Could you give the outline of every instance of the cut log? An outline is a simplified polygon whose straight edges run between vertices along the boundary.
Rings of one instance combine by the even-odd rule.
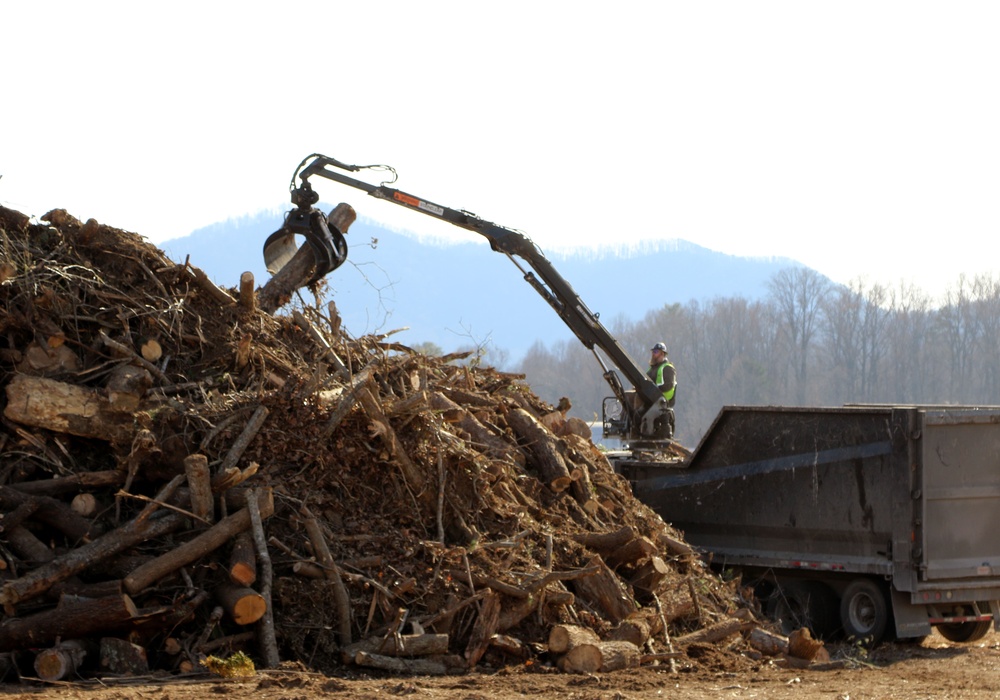
[[[109,377],[106,386],[109,404],[113,410],[123,412],[135,412],[139,407],[142,399],[153,384],[153,377],[147,370],[131,365],[118,365]]]
[[[274,668],[280,663],[275,630],[272,599],[273,569],[263,526],[263,521],[258,501],[257,490],[253,488],[247,500],[247,505],[251,518],[251,539],[260,562],[262,577],[260,589],[266,610],[257,627],[259,648],[266,668]]]
[[[345,663],[352,663],[357,653],[362,651],[375,654],[394,657],[420,657],[445,654],[448,650],[449,638],[448,634],[432,634],[426,633],[409,635],[389,635],[382,637],[374,637],[351,644],[342,649],[342,653]]]
[[[139,567],[126,577],[124,583],[127,592],[134,595],[144,590],[147,586],[182,567],[217,549],[239,533],[247,530],[252,526],[249,511],[245,508],[221,520],[204,532],[193,539]],[[259,505],[262,517],[266,518],[273,514],[273,500],[266,494]]]
[[[197,517],[210,524],[214,521],[214,498],[212,490],[211,477],[207,456],[200,454],[191,454],[184,458],[183,463],[190,495],[191,511]]]
[[[644,561],[647,560],[657,552],[657,547],[651,540],[645,537],[636,537],[624,545],[613,552],[605,556],[605,562],[613,569],[625,565],[635,566]]]
[[[813,638],[809,628],[802,628],[792,632],[788,637],[788,655],[795,657],[812,661],[824,648],[823,642]],[[829,660],[828,656],[821,660]]]
[[[35,658],[33,665],[38,678],[47,681],[58,681],[77,673],[88,654],[89,649],[92,645],[82,640],[65,640],[55,646],[41,651]]]
[[[141,676],[149,673],[149,667],[147,651],[144,647],[124,639],[109,637],[105,637],[100,640],[99,656],[101,669],[116,675],[124,675]]]
[[[509,412],[506,417],[509,424],[521,441],[525,443],[527,451],[531,456],[533,464],[538,473],[540,480],[556,493],[566,490],[572,482],[569,470],[559,448],[559,439],[554,435],[536,418],[525,409],[517,408]]]
[[[548,651],[553,654],[563,654],[575,647],[584,644],[596,644],[601,640],[591,628],[576,625],[564,624],[556,624],[550,630],[548,640]]]
[[[570,535],[570,538],[604,557],[610,555],[615,551],[637,537],[637,533],[630,526],[625,526],[615,531],[607,533],[582,533]]]
[[[248,587],[228,585],[223,585],[215,590],[215,596],[224,610],[235,623],[245,626],[257,622],[265,614],[267,607],[265,600],[258,592]]]
[[[35,495],[57,496],[75,491],[83,491],[118,486],[124,483],[126,476],[126,472],[122,470],[106,470],[102,471],[84,472],[69,476],[33,481],[28,481],[11,484],[11,488],[23,493]]]
[[[92,523],[87,519],[74,512],[70,507],[63,502],[47,496],[35,495],[28,495],[11,487],[5,486],[0,486],[0,508],[7,510],[13,510],[25,503],[32,501],[38,505],[32,514],[32,518],[48,525],[65,534],[69,539],[79,542],[87,542],[92,534]]]
[[[256,561],[253,538],[249,531],[235,536],[229,558],[228,574],[230,581],[234,584],[240,586],[251,586],[257,579]]]
[[[359,651],[353,661],[357,665],[398,673],[418,675],[446,675],[466,670],[462,660],[447,656],[443,661],[436,657],[426,658],[402,658],[386,656],[363,651]]]
[[[638,567],[629,582],[638,599],[647,600],[656,594],[660,586],[672,572],[668,564],[661,558],[657,556],[651,556],[648,560]]]
[[[4,534],[8,543],[17,555],[27,564],[34,566],[51,561],[55,556],[54,552],[43,542],[24,526],[19,525],[6,530]]]
[[[91,517],[96,514],[98,507],[98,502],[96,497],[91,493],[80,493],[73,498],[70,505],[71,510],[82,517]]]
[[[275,272],[271,278],[258,293],[258,304],[263,311],[271,313],[288,303],[295,291],[307,284],[312,277],[316,266],[316,261],[311,245],[302,245],[285,265]],[[356,211],[346,203],[341,203],[331,211],[327,218],[328,224],[338,229],[342,234],[346,234],[356,218]]]
[[[631,615],[638,607],[634,600],[624,586],[619,578],[611,571],[600,557],[595,557],[588,563],[588,567],[597,567],[597,574],[574,580],[572,586],[578,596],[596,609],[602,612],[612,624],[617,624]]]
[[[784,636],[771,632],[759,627],[755,627],[750,632],[747,638],[749,644],[755,649],[768,656],[778,656],[788,653],[788,638]]]
[[[569,673],[585,673],[608,672],[630,668],[636,668],[640,665],[641,655],[639,648],[629,642],[623,641],[606,641],[593,644],[585,644],[574,647],[560,658],[557,665],[561,671]]]
[[[753,626],[753,624],[736,618],[731,618],[674,639],[674,643],[682,646],[694,643],[716,643]]]
[[[255,281],[253,273],[249,271],[245,271],[240,275],[239,298],[240,309],[245,313],[250,314],[254,312],[256,308]]]
[[[28,616],[9,618],[0,626],[0,651],[43,646],[53,643],[57,638],[80,639],[111,630],[117,629],[137,616],[137,609],[129,597],[124,595],[97,599],[82,599],[54,609]]]
[[[42,377],[15,374],[6,386],[7,404],[3,413],[7,419],[21,424],[67,434],[127,444],[134,429],[134,418],[131,413],[116,411],[102,390],[78,386]]]
[[[641,649],[649,639],[651,635],[651,631],[649,623],[638,615],[634,615],[618,624],[607,636],[607,641],[627,641]]]

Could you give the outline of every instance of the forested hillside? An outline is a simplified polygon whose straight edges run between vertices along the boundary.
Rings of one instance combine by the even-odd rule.
[[[846,403],[939,403],[1000,404],[1000,276],[957,278],[940,305],[915,286],[858,280],[847,286],[834,285],[814,271],[801,267],[784,269],[771,277],[766,298],[751,300],[738,296],[665,306],[636,320],[621,320],[610,327],[633,356],[645,362],[653,342],[663,340],[678,371],[677,438],[693,448],[723,405],[842,405]],[[602,398],[610,393],[590,352],[575,342],[536,343],[518,368],[527,373],[533,389],[544,398],[570,397],[579,416],[590,419],[598,418]]]

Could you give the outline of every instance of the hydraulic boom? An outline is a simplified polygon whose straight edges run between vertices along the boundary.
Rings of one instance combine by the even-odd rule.
[[[264,257],[270,271],[274,272],[290,258],[288,243],[296,233],[304,236],[312,247],[317,260],[316,280],[346,260],[346,249],[340,232],[320,222],[312,205],[319,201],[308,180],[315,175],[364,191],[370,196],[400,205],[484,236],[494,251],[504,253],[521,271],[525,279],[556,312],[577,337],[596,357],[620,407],[619,414],[611,419],[605,414],[605,430],[611,429],[632,442],[631,447],[654,448],[672,437],[673,413],[656,385],[588,308],[567,281],[561,276],[533,242],[522,233],[483,219],[470,212],[446,207],[391,187],[384,183],[375,185],[345,174],[366,169],[391,171],[395,182],[395,171],[387,166],[362,166],[346,164],[328,156],[313,154],[302,161],[293,176],[290,188],[296,209],[287,215],[285,226],[267,239],[264,249]],[[627,391],[618,376],[594,349],[599,348],[622,373],[634,391]],[[527,264],[528,271],[517,259]]]

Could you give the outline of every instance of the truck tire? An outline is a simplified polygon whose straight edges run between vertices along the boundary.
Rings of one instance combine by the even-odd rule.
[[[886,633],[890,615],[886,597],[881,586],[871,579],[859,578],[849,584],[841,597],[840,612],[841,623],[845,637],[849,640],[861,643],[868,647],[873,647],[881,641]]]
[[[801,628],[808,628],[815,638],[826,638],[836,629],[836,599],[831,590],[823,583],[811,581],[793,581],[779,584],[769,600],[768,615],[773,619],[780,622],[782,633],[787,635]]]
[[[950,641],[958,643],[965,643],[977,641],[985,636],[990,630],[993,624],[991,620],[983,621],[972,621],[957,623],[948,623],[935,625],[936,629],[941,636]]]

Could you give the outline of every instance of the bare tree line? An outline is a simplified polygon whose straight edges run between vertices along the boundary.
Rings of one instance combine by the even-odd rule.
[[[723,405],[813,405],[836,406],[853,403],[1000,405],[1000,278],[992,275],[960,276],[937,305],[920,288],[901,282],[892,286],[859,278],[846,285],[836,285],[810,268],[790,267],[773,275],[766,299],[756,300],[734,297],[667,305],[636,321],[620,316],[606,325],[639,364],[645,364],[652,344],[663,339],[678,370],[677,438],[686,445],[695,446]],[[572,400],[574,414],[589,420],[599,420],[602,399],[611,393],[591,352],[574,339],[547,346],[539,340],[531,347],[517,369],[525,373],[535,393],[554,403],[564,396]]]

